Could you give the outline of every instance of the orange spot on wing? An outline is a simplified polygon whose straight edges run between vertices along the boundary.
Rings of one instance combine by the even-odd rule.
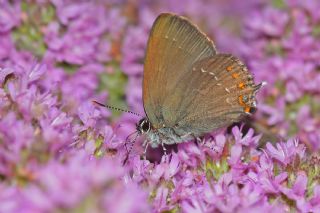
[[[241,94],[238,99],[238,101],[241,106],[245,106],[245,103],[243,101],[243,97]]]
[[[228,66],[227,68],[226,66],[226,70],[230,72],[231,70],[232,72],[232,66]]]
[[[245,84],[242,82],[238,84],[238,86],[240,89],[244,89],[245,88]]]
[[[234,73],[233,72],[232,77],[236,79],[237,77],[238,79],[239,75],[238,73]]]
[[[239,104],[244,107],[244,111],[247,113],[251,113],[250,112],[251,107],[246,104],[243,100],[243,95],[240,95],[238,99]]]

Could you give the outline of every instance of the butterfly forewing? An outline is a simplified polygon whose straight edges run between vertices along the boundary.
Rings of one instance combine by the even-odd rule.
[[[144,66],[143,87],[143,95],[144,107],[148,118],[155,128],[159,128],[170,124],[177,118],[168,119],[164,119],[163,114],[170,114],[177,109],[176,105],[179,103],[178,99],[173,98],[173,103],[170,105],[164,105],[165,99],[169,96],[179,96],[185,94],[173,94],[176,86],[180,80],[184,78],[184,76],[192,75],[192,70],[190,69],[194,63],[215,55],[216,51],[212,41],[195,26],[186,19],[180,16],[165,13],[167,14],[161,14],[156,20],[152,28],[148,42]],[[176,106],[170,109],[171,105]]]
[[[252,76],[240,60],[229,54],[219,54],[201,60],[196,62],[190,67],[189,74],[182,76],[176,84],[174,89],[171,94],[167,96],[164,102],[164,108],[171,109],[164,114],[164,119],[170,121],[176,132],[180,135],[191,133],[196,136],[209,132],[214,129],[227,125],[239,120],[241,116],[250,112],[251,108],[255,107],[255,94],[260,85],[254,85]],[[187,83],[178,83],[180,82],[189,82]]]

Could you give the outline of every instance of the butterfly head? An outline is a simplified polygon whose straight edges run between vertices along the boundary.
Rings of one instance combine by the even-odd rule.
[[[136,130],[141,134],[143,134],[148,133],[151,129],[151,125],[150,121],[146,118],[144,118],[140,120],[136,126]]]

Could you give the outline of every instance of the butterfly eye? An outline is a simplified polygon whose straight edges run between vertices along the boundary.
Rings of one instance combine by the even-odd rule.
[[[151,123],[150,125],[149,119],[148,121],[145,117],[144,119],[140,120],[138,126],[137,125],[137,130],[141,133],[145,133],[149,132],[149,131],[151,127]]]
[[[143,131],[146,132],[148,132],[150,129],[150,122],[147,120],[146,120],[142,123],[142,127],[141,125]]]

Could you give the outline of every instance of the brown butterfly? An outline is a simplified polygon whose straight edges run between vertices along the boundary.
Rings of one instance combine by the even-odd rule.
[[[192,23],[184,17],[168,13],[163,13],[158,16],[152,27],[147,46],[144,66],[143,85],[143,101],[146,117],[139,121],[136,128],[139,135],[144,133],[147,137],[146,143],[154,147],[166,144],[175,144],[194,139],[207,133],[240,120],[245,114],[250,114],[256,106],[255,95],[264,83],[255,85],[253,77],[244,64],[237,58],[229,54],[218,53],[212,41]]]
[[[145,59],[143,81],[143,101],[146,117],[140,120],[137,126],[137,132],[147,135],[147,140],[153,148],[161,144],[173,144],[183,142],[203,135],[216,129],[240,120],[243,115],[249,114],[256,106],[255,95],[264,83],[255,85],[252,76],[245,65],[237,58],[229,54],[218,53],[213,43],[209,38],[187,19],[181,16],[168,13],[163,13],[158,16],[153,25],[148,42]]]

